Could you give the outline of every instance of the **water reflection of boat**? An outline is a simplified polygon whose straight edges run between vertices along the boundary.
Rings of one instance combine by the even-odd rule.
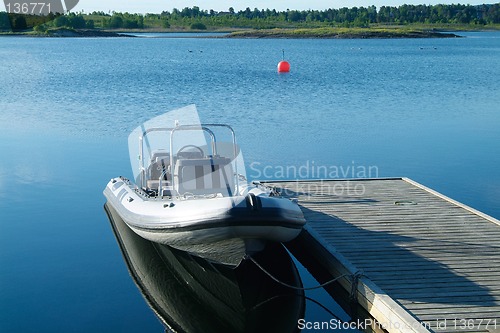
[[[279,195],[276,191],[261,184],[248,182],[238,166],[237,160],[241,154],[237,145],[233,128],[224,124],[200,124],[196,122],[182,125],[157,117],[134,130],[129,138],[129,147],[134,175],[134,182],[122,177],[112,178],[103,192],[108,201],[132,230],[143,238],[197,254],[203,257],[217,260],[218,254],[214,254],[207,249],[215,249],[219,252],[238,247],[243,255],[258,252],[269,242],[287,242],[299,235],[305,222],[302,212],[296,203]],[[189,108],[176,111],[182,118]]]
[[[179,332],[296,332],[298,319],[303,318],[304,314],[305,299],[302,291],[297,291],[283,286],[272,280],[251,262],[245,259],[236,268],[207,261],[201,258],[173,248],[146,240],[133,232],[110,205],[106,204],[105,208],[131,275],[149,305],[168,331]],[[302,286],[299,274],[291,258],[281,244],[271,244],[265,250],[254,255],[254,259],[284,282],[298,287]]]

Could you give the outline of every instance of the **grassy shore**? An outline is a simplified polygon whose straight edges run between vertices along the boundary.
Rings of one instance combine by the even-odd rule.
[[[357,38],[361,39],[376,38],[441,38],[460,37],[452,33],[445,33],[434,30],[409,28],[408,27],[388,28],[342,28],[326,27],[324,28],[286,29],[274,29],[252,30],[234,32],[227,36],[233,38],[341,38],[350,39]]]

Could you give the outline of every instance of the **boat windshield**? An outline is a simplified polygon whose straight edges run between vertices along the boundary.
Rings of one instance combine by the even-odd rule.
[[[201,124],[194,104],[183,108],[171,111],[147,121],[132,132],[129,137],[129,154],[136,184],[150,196],[165,197],[204,197],[233,196],[239,193],[239,179],[245,178],[242,154],[236,143],[234,131],[229,125],[221,124]]]

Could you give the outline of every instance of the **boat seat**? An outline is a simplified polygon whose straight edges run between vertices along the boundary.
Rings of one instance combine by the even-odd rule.
[[[234,188],[234,177],[230,158],[216,156],[216,157],[209,156],[209,157],[194,159],[178,159],[175,164],[174,173],[174,186],[176,191],[180,194],[191,193],[195,195],[200,195],[221,193],[224,196],[231,196]]]
[[[159,179],[162,175],[163,172],[164,174],[162,180],[168,180],[170,179],[169,174],[169,172],[164,172],[167,171],[170,164],[170,156],[167,152],[165,155],[156,156],[155,158],[150,165],[148,169],[149,171],[149,175],[148,179],[153,180],[159,180]]]
[[[164,149],[159,149],[152,152],[150,161],[152,163],[162,158],[168,158],[170,155],[168,150]]]
[[[198,159],[203,158],[203,154],[199,151],[183,151],[177,153],[176,157],[180,159]]]

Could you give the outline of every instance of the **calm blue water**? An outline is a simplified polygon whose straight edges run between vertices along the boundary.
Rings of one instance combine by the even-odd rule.
[[[500,219],[500,32],[468,33],[464,39],[343,40],[245,40],[168,38],[64,39],[0,38],[0,328],[1,332],[108,331],[132,332],[163,331],[161,326],[129,277],[103,208],[102,190],[111,176],[131,175],[127,147],[127,134],[141,122],[169,110],[195,103],[203,122],[227,122],[234,127],[246,158],[248,176],[255,179],[318,178],[364,176],[406,176],[495,217]],[[283,48],[292,67],[291,73],[279,76],[275,70]],[[309,302],[306,317],[327,320],[332,316]],[[320,300],[333,309],[332,301],[317,295]],[[311,278],[304,275],[305,284],[313,284]]]

